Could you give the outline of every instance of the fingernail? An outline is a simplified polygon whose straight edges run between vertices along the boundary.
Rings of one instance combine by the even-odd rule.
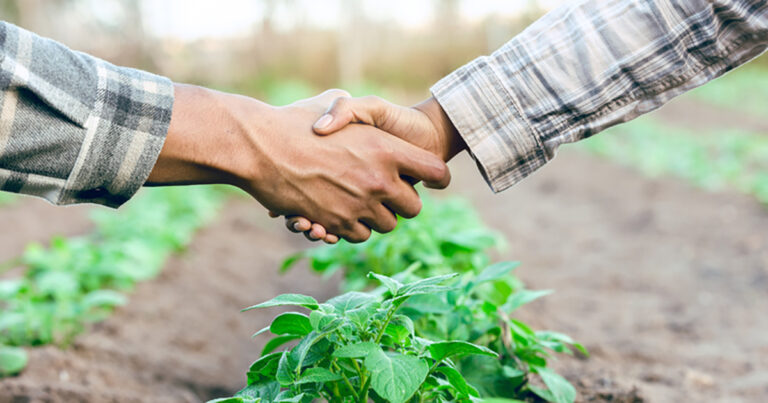
[[[314,125],[314,128],[319,129],[323,129],[327,127],[331,122],[334,118],[329,114],[324,114],[324,115],[320,117]]]
[[[294,230],[298,231],[300,230],[299,225],[300,227],[300,223],[297,221],[295,222],[294,222],[292,227],[293,227]]]

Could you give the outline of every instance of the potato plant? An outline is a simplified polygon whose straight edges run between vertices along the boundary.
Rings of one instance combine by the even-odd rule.
[[[455,367],[466,374],[466,378],[482,397],[498,397],[524,399],[537,397],[551,402],[566,403],[575,400],[575,390],[566,380],[546,366],[553,353],[571,354],[573,348],[586,355],[586,349],[566,335],[554,332],[536,331],[512,316],[516,309],[546,295],[550,292],[529,290],[512,272],[519,263],[507,262],[490,265],[489,249],[502,243],[500,237],[483,226],[471,208],[465,202],[453,199],[435,201],[423,196],[424,204],[422,214],[412,220],[402,221],[393,233],[385,236],[377,235],[364,244],[341,244],[331,247],[321,247],[290,257],[283,266],[290,267],[305,257],[312,269],[325,275],[341,270],[344,274],[344,289],[361,289],[369,284],[370,279],[359,274],[367,270],[386,275],[403,282],[449,273],[462,273],[453,281],[451,289],[440,293],[414,296],[402,306],[400,313],[411,320],[417,337],[430,340],[462,340],[488,348],[496,353],[496,357],[467,357],[455,360]]]
[[[484,347],[461,340],[431,340],[418,336],[413,322],[409,317],[400,313],[402,306],[414,296],[437,295],[454,289],[453,285],[443,285],[457,275],[443,275],[406,283],[371,272],[370,277],[382,283],[385,287],[371,293],[349,292],[321,303],[305,295],[286,294],[246,309],[256,309],[287,305],[306,308],[310,313],[289,312],[278,315],[270,325],[258,333],[269,331],[276,336],[264,347],[263,356],[254,362],[247,374],[247,386],[231,398],[218,399],[212,402],[310,402],[317,398],[331,402],[374,402],[470,401],[480,395],[466,380],[458,370],[457,362],[466,356],[482,356],[497,359],[496,353]],[[284,351],[273,352],[277,347],[292,341],[298,341],[293,347]]]

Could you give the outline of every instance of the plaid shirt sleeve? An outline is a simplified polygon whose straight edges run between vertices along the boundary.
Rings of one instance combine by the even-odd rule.
[[[502,191],[527,176],[553,158],[558,145],[574,142],[658,108],[675,96],[701,85],[756,57],[768,47],[768,1],[762,0],[577,0],[555,10],[543,17],[490,56],[478,58],[433,85],[432,92],[467,143],[473,157],[494,191]]]
[[[58,43],[41,37],[13,25],[0,21],[0,190],[40,196],[56,204],[95,203],[116,207],[128,200],[144,184],[161,150],[170,121],[173,99],[173,84],[167,79],[133,69],[118,67],[84,54],[70,50]]]

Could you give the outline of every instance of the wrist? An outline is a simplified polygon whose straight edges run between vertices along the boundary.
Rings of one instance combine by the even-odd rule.
[[[251,143],[247,125],[240,117],[244,113],[238,113],[237,102],[240,97],[190,85],[176,84],[174,88],[175,98],[171,121],[163,149],[146,184],[151,185],[207,184],[219,183],[240,186],[247,170],[254,168],[253,155],[247,152]]]
[[[458,131],[440,105],[434,97],[430,98],[415,106],[414,108],[425,114],[435,128],[439,151],[439,155],[447,162],[460,152],[467,148],[466,144]]]

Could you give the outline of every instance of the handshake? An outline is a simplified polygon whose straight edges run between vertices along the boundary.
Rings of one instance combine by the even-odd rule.
[[[392,231],[397,223],[397,215],[407,218],[415,217],[421,210],[421,201],[413,185],[420,181],[430,188],[444,188],[450,183],[450,173],[445,163],[467,146],[436,100],[431,98],[413,107],[398,106],[376,97],[351,98],[345,91],[331,90],[284,107],[274,107],[248,97],[222,93],[194,86],[176,85],[174,106],[170,126],[164,147],[147,183],[153,185],[204,183],[227,183],[245,190],[268,209],[272,217],[285,216],[288,230],[306,235],[308,239],[336,243],[340,237],[350,242],[363,242],[369,238],[372,230],[382,233]]]

